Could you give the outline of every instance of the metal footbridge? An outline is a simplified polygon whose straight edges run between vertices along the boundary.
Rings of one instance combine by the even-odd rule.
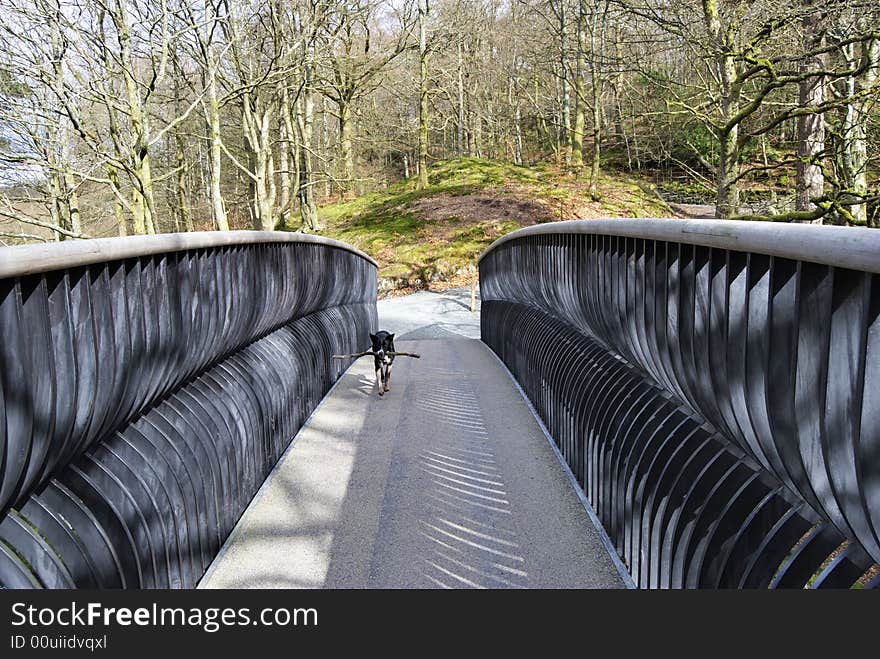
[[[472,314],[467,293],[430,293],[376,302],[376,262],[349,245],[322,238],[277,232],[215,232],[81,241],[0,249],[0,586],[19,588],[875,588],[880,582],[880,235],[869,229],[693,220],[632,220],[555,222],[514,232],[496,241],[480,258],[481,310]],[[421,353],[421,360],[396,360],[389,394],[377,397],[370,360],[333,360],[330,355],[357,352],[376,329],[395,331],[398,349]]]

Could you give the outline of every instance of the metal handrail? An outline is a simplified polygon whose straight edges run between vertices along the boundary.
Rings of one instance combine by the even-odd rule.
[[[361,257],[373,265],[378,265],[369,255],[346,243],[329,238],[296,232],[238,230],[234,231],[211,231],[102,238],[35,244],[20,245],[0,248],[0,278],[7,278],[99,263],[159,254],[168,254],[188,250],[237,245],[278,243],[305,243],[329,246],[348,251]]]
[[[880,558],[880,370],[880,233],[870,229],[690,220],[589,220],[538,225],[510,233],[492,244],[480,258],[482,338],[510,368],[544,420],[638,584],[648,587],[788,586],[848,586],[861,579]]]
[[[869,228],[745,221],[659,218],[622,218],[616,219],[572,220],[545,223],[522,228],[499,237],[479,255],[480,262],[489,253],[507,242],[527,236],[542,235],[581,234],[614,236],[671,242],[760,254],[796,260],[806,261],[867,272],[880,273],[880,232]]]
[[[359,350],[369,332],[376,332],[376,263],[360,251],[341,242],[299,234],[248,231],[102,239],[0,249],[0,587],[170,588],[195,586],[243,511],[298,429],[350,362],[331,359],[331,355]]]

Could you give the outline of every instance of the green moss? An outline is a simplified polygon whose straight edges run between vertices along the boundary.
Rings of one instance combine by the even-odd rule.
[[[473,158],[457,158],[452,160],[441,161],[431,167],[428,178],[430,187],[448,188],[472,187],[478,189],[492,186],[500,186],[510,182],[521,182],[528,183],[537,181],[540,177],[540,173],[533,169],[525,167]]]
[[[525,201],[536,202],[536,215],[529,218],[530,223],[556,220],[584,202],[586,183],[583,171],[565,171],[548,162],[526,167],[472,158],[456,158],[435,163],[429,170],[427,189],[417,191],[415,177],[354,199],[324,206],[319,211],[319,218],[325,228],[323,234],[352,244],[373,256],[380,264],[380,277],[423,280],[441,278],[474,264],[480,252],[498,237],[521,226],[515,219],[474,220],[451,215],[437,219],[421,218],[414,204],[422,199],[438,195],[456,196],[480,193],[517,203]],[[602,212],[610,216],[633,215],[660,216],[668,214],[652,195],[640,189],[636,181],[624,176],[602,176],[600,184],[612,193],[602,198]],[[539,211],[541,203],[546,211]]]

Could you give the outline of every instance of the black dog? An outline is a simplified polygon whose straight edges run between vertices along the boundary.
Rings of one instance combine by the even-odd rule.
[[[394,353],[395,351],[393,340],[395,334],[384,331],[380,331],[375,334],[370,334],[370,338],[372,342],[372,350],[374,357],[378,392],[381,397],[386,392],[390,390],[390,381],[391,369],[394,359],[394,355],[389,353]]]

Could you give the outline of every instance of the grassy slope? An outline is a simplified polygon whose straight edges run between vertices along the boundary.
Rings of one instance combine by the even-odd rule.
[[[353,244],[373,256],[380,264],[380,278],[386,279],[382,288],[403,287],[423,287],[434,282],[463,283],[480,252],[497,237],[522,226],[561,219],[615,217],[668,216],[670,211],[657,197],[639,187],[635,179],[620,175],[603,176],[600,182],[601,201],[593,203],[587,195],[586,179],[547,164],[530,167],[521,167],[476,159],[460,158],[436,163],[429,171],[429,189],[416,190],[413,178],[355,199],[326,206],[320,209],[320,219],[325,228],[323,234]]]

